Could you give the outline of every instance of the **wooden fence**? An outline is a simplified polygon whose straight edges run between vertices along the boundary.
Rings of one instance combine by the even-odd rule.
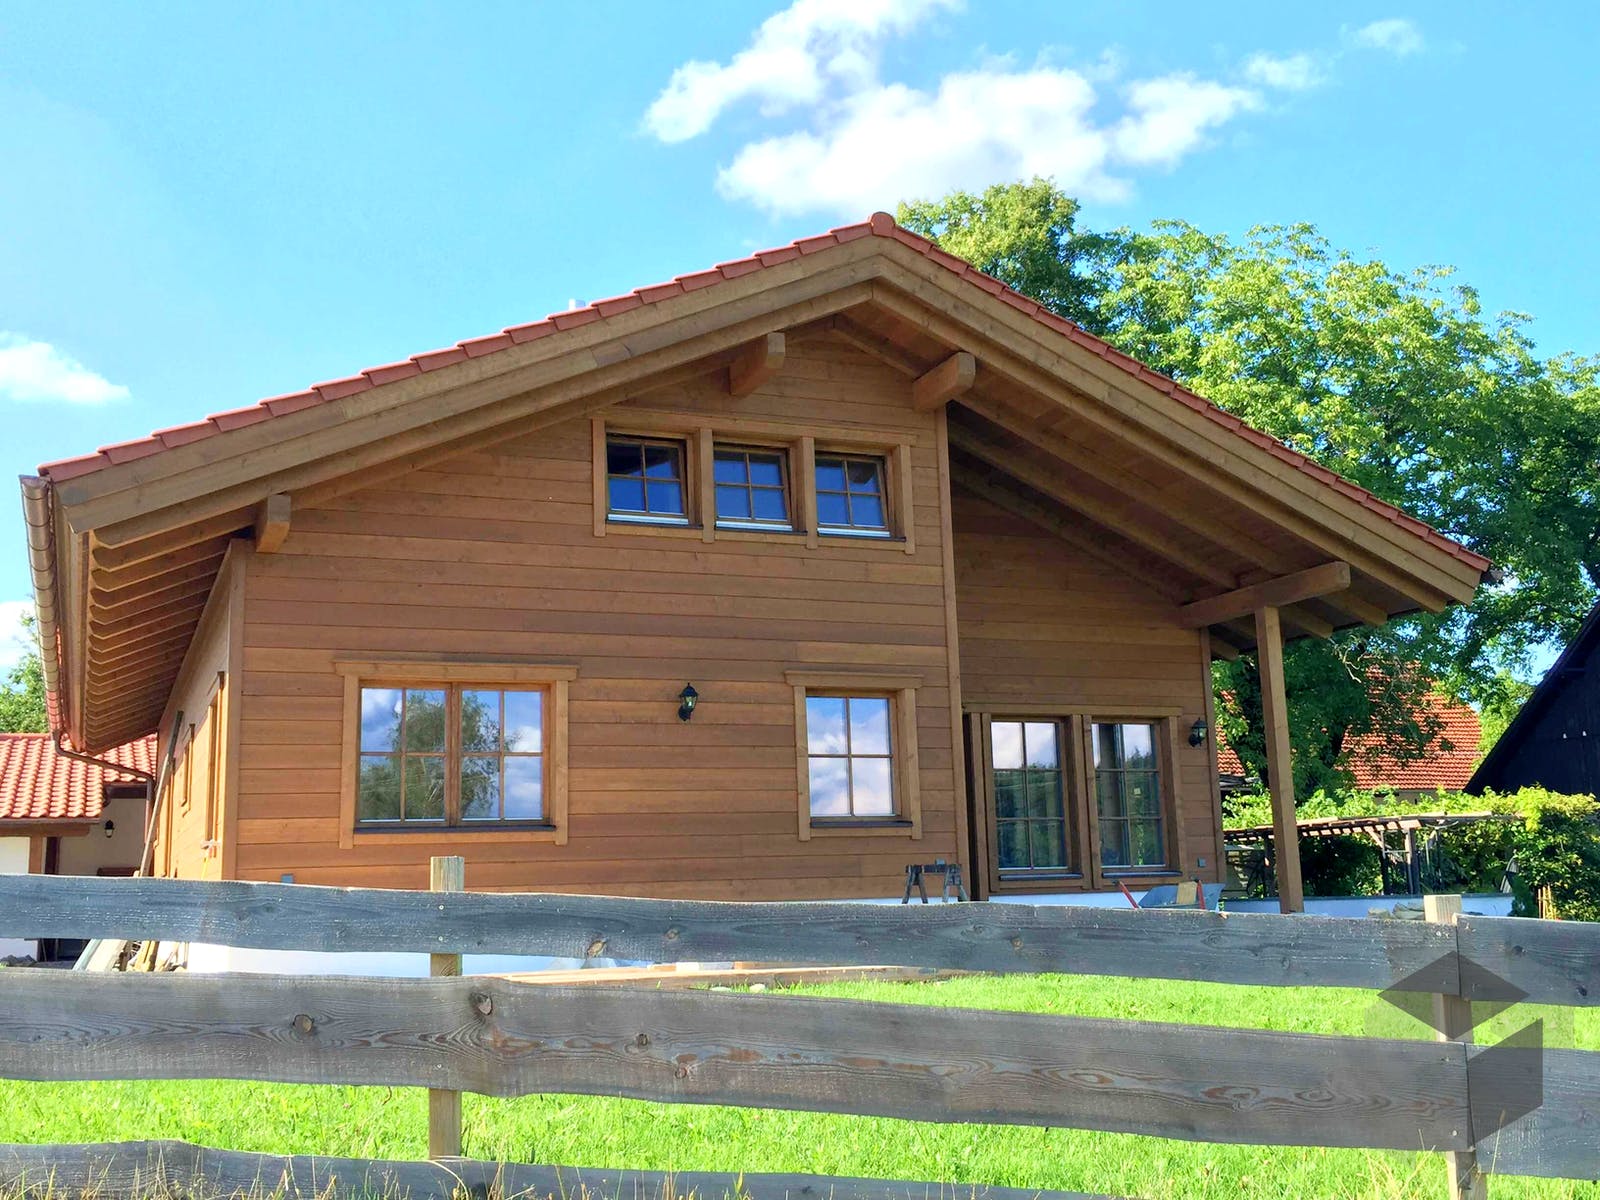
[[[0,1078],[47,1080],[215,1078],[413,1086],[496,1095],[575,1093],[947,1121],[1062,1126],[1219,1142],[1445,1151],[1458,1196],[1481,1195],[1486,1172],[1589,1179],[1600,1175],[1600,1054],[1532,1044],[1471,1045],[1467,1003],[1509,999],[1566,1006],[1600,1005],[1600,925],[1466,916],[1445,923],[987,904],[891,907],[848,904],[744,904],[551,895],[339,889],[294,885],[0,875],[0,936],[153,939],[267,949],[605,957],[663,962],[740,960],[1122,975],[1277,986],[1314,985],[1408,993],[1443,1014],[1441,1041],[1328,1036],[775,996],[520,984],[494,977],[389,980],[269,975],[114,975],[36,970],[0,971]],[[174,1144],[138,1143],[108,1147],[0,1146],[0,1189],[55,1167],[58,1183],[94,1177],[105,1196],[159,1173],[228,1188],[250,1175],[291,1192],[392,1184],[435,1193],[444,1182],[564,1195],[593,1181],[606,1196],[664,1187],[661,1176],[545,1167],[357,1163],[229,1153]],[[885,1198],[941,1195],[936,1184],[742,1175],[746,1194]],[[718,1200],[734,1176],[678,1176],[671,1186]],[[1508,1078],[1539,1087],[1531,1104],[1507,1099]]]

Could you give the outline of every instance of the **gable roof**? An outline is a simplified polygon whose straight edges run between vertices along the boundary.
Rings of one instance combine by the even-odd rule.
[[[976,384],[951,410],[952,472],[958,482],[994,491],[1068,538],[1085,517],[1106,527],[1075,543],[1091,552],[1108,546],[1148,576],[1172,568],[1167,590],[1178,604],[1333,561],[1349,560],[1350,588],[1282,610],[1290,633],[1312,633],[1469,599],[1488,561],[1140,363],[878,213],[869,220],[482,337],[45,466],[22,482],[41,626],[53,717],[79,746],[104,747],[155,726],[230,541],[251,529],[266,497],[282,493],[310,505],[376,477],[608,406],[673,377],[725,369],[738,349],[771,332],[826,324],[914,377],[961,349],[978,363]],[[1109,455],[1071,456],[1078,427],[1153,457],[1145,471],[1119,472]],[[1248,621],[1214,625],[1213,647],[1227,654],[1254,644]],[[1198,504],[1166,494],[1179,483],[1204,493]],[[1143,486],[1158,469],[1163,487]]]
[[[106,784],[141,781],[138,775],[114,770],[111,766],[86,762],[59,753],[50,735],[35,733],[0,733],[0,823],[87,822],[97,820],[101,815]],[[154,774],[156,762],[156,738],[151,735],[112,749],[103,756],[118,765],[127,766],[146,774]]]
[[[1474,771],[1482,727],[1477,711],[1442,693],[1430,692],[1418,717],[1430,716],[1440,723],[1439,737],[1425,758],[1401,761],[1386,749],[1382,738],[1372,733],[1349,739],[1346,762],[1356,788],[1363,790],[1464,790]],[[1244,767],[1234,748],[1218,735],[1218,770],[1223,774],[1244,775]]]

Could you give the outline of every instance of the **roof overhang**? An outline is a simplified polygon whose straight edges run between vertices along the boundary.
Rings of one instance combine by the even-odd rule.
[[[155,728],[231,541],[270,527],[269,498],[279,517],[433,461],[505,440],[731,364],[776,331],[827,328],[920,380],[919,397],[948,405],[954,481],[1136,572],[1180,606],[1337,563],[1348,564],[1348,583],[1283,608],[1290,632],[1324,634],[1336,627],[1470,599],[1487,562],[1164,379],[880,216],[871,222],[461,345],[47,468],[23,484],[42,633],[57,649],[49,671],[55,718],[80,748],[103,749]],[[1219,653],[1248,648],[1254,636],[1245,622],[1220,620],[1211,626]]]

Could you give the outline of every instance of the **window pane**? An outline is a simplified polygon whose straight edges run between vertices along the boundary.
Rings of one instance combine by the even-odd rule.
[[[882,501],[876,496],[853,495],[851,499],[852,525],[859,528],[884,528],[886,523]]]
[[[362,755],[358,783],[358,819],[363,821],[398,820],[401,815],[400,780],[397,756]]]
[[[1031,823],[1032,865],[1036,868],[1064,868],[1067,864],[1064,837],[1065,824],[1061,821],[1037,821]]]
[[[745,484],[748,479],[746,460],[743,452],[725,451],[715,452],[713,472],[714,480],[719,483],[728,483]]]
[[[653,480],[647,484],[647,498],[649,512],[656,515],[669,515],[680,516],[684,515],[683,493],[681,484],[677,482],[657,482]]]
[[[464,757],[461,770],[461,816],[463,820],[500,820],[500,786],[499,775],[500,757],[481,755]]]
[[[504,760],[505,786],[504,813],[506,820],[537,820],[543,818],[542,797],[543,772],[542,757],[509,757]]]
[[[645,496],[643,483],[637,480],[612,478],[608,482],[609,509],[613,512],[645,512]]]
[[[505,750],[529,753],[542,752],[542,693],[538,691],[507,691],[504,698],[505,718]]]
[[[468,690],[461,694],[461,747],[464,752],[498,752],[500,748],[500,692],[491,690]]]
[[[810,761],[810,811],[813,816],[826,817],[841,817],[850,815],[846,759],[813,757]]]
[[[1126,822],[1118,820],[1108,821],[1102,820],[1099,827],[1101,846],[1101,858],[1103,866],[1130,866],[1128,842],[1128,831]]]
[[[1165,855],[1161,834],[1161,826],[1159,821],[1134,821],[1129,823],[1130,846],[1131,856],[1128,861],[1130,865],[1147,866],[1160,866],[1165,864]]]
[[[886,758],[852,758],[851,763],[853,813],[858,816],[891,816],[894,812],[890,760]]]
[[[1023,727],[1021,723],[995,721],[991,723],[992,764],[995,769],[1010,769],[1021,768],[1024,764],[1023,741]]]
[[[1130,769],[1154,770],[1156,765],[1154,735],[1154,727],[1146,724],[1132,724],[1121,726],[1122,765]]]
[[[825,526],[848,527],[850,523],[850,514],[847,500],[842,494],[819,493],[817,499],[819,525]]]
[[[1098,809],[1101,818],[1119,818],[1125,815],[1120,775],[1114,772],[1097,772],[1095,781]]]
[[[858,698],[849,699],[848,706],[851,726],[850,745],[852,754],[871,754],[886,755],[890,753],[889,714],[889,701],[885,698]]]
[[[785,493],[781,490],[757,489],[752,492],[752,511],[755,518],[768,521],[785,522],[788,518]]]
[[[781,456],[774,454],[766,455],[750,455],[749,460],[749,480],[752,485],[778,488],[782,486]]]
[[[751,516],[749,492],[742,486],[719,485],[716,489],[716,511],[719,518],[742,520],[749,520]]]
[[[364,751],[392,751],[399,748],[399,730],[401,710],[401,693],[399,689],[374,688],[361,688],[361,719],[360,748]]]
[[[1154,772],[1128,772],[1123,777],[1123,791],[1129,815],[1160,816],[1159,793],[1157,778]]]
[[[1028,766],[1051,768],[1059,767],[1058,731],[1057,726],[1052,723],[1028,723],[1025,727],[1025,746]]]
[[[1028,775],[1029,815],[1034,818],[1059,819],[1063,817],[1060,773],[1053,771],[1029,771]]]
[[[1120,758],[1118,734],[1119,726],[1104,724],[1094,724],[1092,733],[1093,759],[1094,766],[1098,768],[1102,767],[1113,768],[1120,765]]]
[[[612,475],[630,475],[637,476],[642,474],[642,450],[639,443],[619,440],[609,440],[607,444],[607,474]]]
[[[1019,821],[1002,821],[997,826],[998,860],[1001,869],[1024,869],[1030,866],[1027,823]]]
[[[843,459],[818,457],[815,461],[816,486],[819,490],[841,492],[846,491],[846,475]]]
[[[996,771],[994,777],[996,814],[999,819],[1026,817],[1025,773],[1018,771]]]
[[[681,479],[678,447],[647,444],[644,448],[644,466],[645,474],[652,479]]]
[[[443,820],[444,814],[445,769],[443,757],[427,756],[406,756],[404,770],[404,819],[409,820]]]
[[[808,751],[812,754],[829,754],[842,755],[847,752],[846,725],[846,702],[843,698],[825,697],[806,697]]]
[[[405,750],[443,753],[445,746],[445,734],[446,692],[441,689],[408,689],[405,696]]]
[[[853,492],[868,492],[877,493],[881,491],[880,482],[880,467],[877,462],[869,460],[852,460],[848,464],[849,489]]]

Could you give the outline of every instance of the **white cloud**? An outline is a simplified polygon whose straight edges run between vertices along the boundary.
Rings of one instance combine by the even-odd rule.
[[[1356,30],[1348,36],[1358,45],[1387,52],[1400,58],[1420,52],[1424,47],[1424,40],[1420,28],[1414,21],[1404,18],[1387,18],[1372,22]]]
[[[1243,74],[1248,81],[1262,86],[1285,91],[1304,91],[1324,82],[1324,74],[1311,54],[1301,53],[1280,57],[1257,52],[1244,63]]]
[[[23,616],[34,614],[35,603],[31,600],[0,600],[0,675],[8,672],[18,664],[26,653],[36,648],[23,632],[21,622]]]
[[[1129,112],[1113,129],[1113,144],[1117,158],[1126,164],[1170,167],[1201,144],[1207,131],[1230,120],[1233,116],[1259,106],[1259,96],[1251,91],[1181,74],[1135,83],[1126,90]]]
[[[796,105],[814,104],[823,98],[830,81],[849,86],[869,82],[875,77],[877,47],[891,34],[904,34],[936,8],[954,8],[960,0],[800,0],[763,22],[748,45],[724,64],[695,59],[677,68],[644,117],[647,130],[664,142],[678,142],[704,133],[724,110],[741,99],[759,100],[764,114],[776,115]]]
[[[70,404],[98,404],[127,398],[130,392],[125,386],[113,384],[52,345],[17,334],[0,331],[0,399],[22,402],[62,402]]]

